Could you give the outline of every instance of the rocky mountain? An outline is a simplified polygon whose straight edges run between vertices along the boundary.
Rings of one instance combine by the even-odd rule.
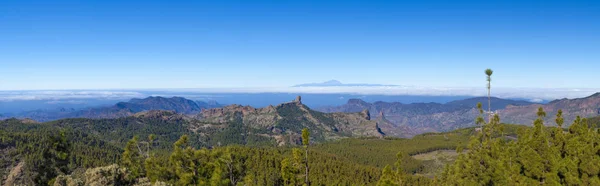
[[[383,112],[380,112],[374,120],[377,124],[378,128],[379,128],[381,133],[382,133],[386,136],[400,137],[404,138],[408,138],[412,137],[417,134],[418,134],[417,131],[406,125],[399,125],[395,124],[387,119],[386,118]]]
[[[548,125],[553,125],[555,116],[558,110],[562,108],[565,125],[569,126],[576,117],[579,116],[585,118],[599,116],[600,114],[600,93],[596,93],[588,97],[573,99],[565,99],[555,100],[545,104],[539,104],[520,106],[509,106],[504,109],[498,110],[497,112],[500,116],[502,121],[506,123],[524,124],[531,125],[536,118],[536,112],[539,107],[541,107],[547,112],[546,123]]]
[[[449,102],[444,104],[436,103],[419,103],[405,104],[397,102],[379,102],[369,103],[359,99],[350,99],[347,104],[335,107],[325,107],[316,109],[325,112],[354,112],[366,109],[373,113],[377,113],[395,126],[412,128],[413,133],[435,132],[451,130],[474,125],[474,120],[478,113],[475,109],[477,102],[487,103],[487,98],[481,97],[467,99]],[[519,101],[496,98],[491,98],[492,108],[495,110],[505,108],[510,105],[530,105],[534,103],[523,101]]]
[[[29,118],[38,121],[48,121],[66,118],[114,118],[130,116],[142,111],[159,110],[173,111],[178,113],[187,114],[194,114],[198,113],[203,109],[219,107],[220,104],[213,102],[208,103],[206,102],[194,101],[180,97],[174,97],[168,98],[158,96],[154,97],[149,97],[142,99],[133,98],[129,101],[116,103],[115,105],[103,107],[97,107],[79,110],[62,108],[53,110],[38,110],[20,113],[12,116],[12,117],[25,118]]]
[[[471,126],[475,125],[474,120],[478,115],[476,108],[476,103],[481,102],[486,109],[487,105],[487,98],[483,97],[479,97],[449,102],[445,104],[433,103],[424,103],[404,104],[396,102],[382,102],[368,103],[358,99],[350,99],[347,104],[335,107],[327,107],[316,109],[325,112],[355,112],[359,110],[367,109],[372,113],[378,113],[391,123],[397,126],[408,126],[417,133],[447,131]],[[563,116],[565,119],[565,125],[568,126],[577,116],[586,117],[592,117],[600,115],[600,93],[595,94],[584,98],[572,99],[562,99],[553,101],[546,104],[536,104],[525,101],[520,101],[495,98],[491,99],[492,110],[499,115],[503,123],[531,125],[537,117],[536,112],[540,106],[547,112],[546,125],[554,125],[553,117],[559,109],[563,109]]]
[[[480,102],[487,108],[488,98],[486,97],[474,97],[476,98],[471,98],[460,100],[452,101],[445,104],[443,104],[449,106],[453,106],[456,108],[472,108]],[[535,104],[527,101],[517,100],[504,99],[493,97],[491,97],[491,101],[492,105],[491,109],[496,110],[503,109],[510,105],[515,106],[523,106]]]
[[[199,126],[195,130],[214,125],[239,125],[250,128],[264,136],[270,137],[276,140],[278,144],[293,143],[300,139],[300,135],[302,128],[309,128],[312,133],[311,137],[318,141],[322,141],[346,137],[355,137],[368,136],[383,137],[386,131],[382,131],[377,122],[370,119],[370,115],[368,110],[349,113],[325,113],[316,111],[311,109],[302,103],[300,96],[296,100],[274,106],[270,106],[262,108],[254,108],[249,106],[231,105],[224,107],[204,110],[195,117],[205,123],[211,123]],[[396,131],[396,133],[402,133],[402,131]]]
[[[135,98],[130,100],[129,102],[122,102],[118,103],[114,106],[120,109],[124,109],[128,110],[132,112],[138,112],[150,110],[163,110],[174,111],[178,113],[182,113],[186,114],[199,112],[201,109],[196,102],[182,97],[175,97],[167,98],[158,96],[154,97],[151,97],[140,99]]]

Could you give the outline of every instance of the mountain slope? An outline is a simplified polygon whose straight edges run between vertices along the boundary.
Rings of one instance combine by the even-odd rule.
[[[312,133],[311,137],[318,141],[322,141],[344,137],[361,136],[370,136],[383,137],[375,121],[371,121],[368,111],[349,113],[324,113],[312,110],[302,103],[299,96],[295,101],[281,104],[276,106],[270,106],[263,108],[255,108],[248,106],[232,105],[220,108],[204,110],[196,117],[204,122],[222,124],[236,124],[248,127],[263,132],[264,136],[268,136],[277,140],[278,144],[295,143],[299,139],[302,128],[309,128]]]
[[[587,97],[574,99],[565,99],[555,100],[546,104],[538,104],[523,106],[510,106],[505,109],[499,110],[498,111],[502,121],[507,123],[524,124],[531,125],[536,117],[536,112],[539,107],[542,107],[547,114],[546,121],[546,125],[553,125],[555,116],[558,110],[562,108],[565,125],[569,126],[576,116],[580,116],[584,118],[597,116],[600,115],[600,92]]]
[[[174,111],[178,113],[189,114],[194,114],[199,112],[205,108],[214,108],[220,106],[219,104],[215,102],[207,103],[198,101],[197,102],[180,97],[174,97],[168,98],[158,96],[154,97],[149,97],[142,99],[134,98],[127,102],[119,102],[112,106],[91,108],[79,110],[69,109],[64,108],[55,110],[40,110],[25,112],[17,115],[14,117],[23,118],[29,118],[38,121],[48,121],[66,118],[115,118],[131,116],[139,112],[153,110],[159,110]]]
[[[134,98],[127,102],[119,102],[113,106],[109,107],[94,108],[73,113],[71,117],[92,118],[115,118],[127,116],[130,116],[138,112],[146,111],[151,110],[160,110],[173,111],[179,113],[188,114],[200,112],[201,108],[194,101],[179,97],[166,98],[157,96],[158,97],[150,97],[142,99],[138,99]]]
[[[475,108],[477,103],[481,102],[484,108],[487,108],[487,98],[483,97],[455,101],[444,104],[432,103],[421,103],[409,104],[382,102],[369,103],[356,99],[349,100],[347,104],[336,107],[328,107],[317,109],[326,112],[354,112],[358,110],[367,109],[372,113],[377,113],[382,112],[386,119],[397,126],[408,126],[413,129],[417,133],[441,131],[446,131],[473,126],[478,113]],[[546,125],[553,125],[554,116],[559,109],[563,109],[563,116],[565,120],[565,126],[569,126],[576,116],[587,117],[592,117],[600,115],[600,93],[595,94],[584,98],[570,99],[562,99],[553,101],[546,104],[536,104],[524,101],[519,101],[496,98],[492,98],[492,110],[498,113],[503,123],[509,123],[531,125],[535,119],[537,110],[540,106],[547,112]]]
[[[523,106],[535,104],[527,101],[517,100],[504,99],[493,97],[491,97],[491,108],[492,110],[496,110],[503,109],[510,105],[517,106]],[[471,98],[460,100],[452,101],[445,104],[446,105],[451,105],[460,108],[471,108],[480,102],[487,108],[488,98],[486,97],[474,97],[476,98]]]
[[[474,120],[478,114],[475,108],[477,102],[487,102],[487,98],[483,97],[478,97],[450,102],[445,104],[435,103],[419,103],[405,104],[397,102],[380,102],[368,103],[359,99],[350,99],[347,104],[336,107],[327,107],[316,109],[325,112],[354,112],[366,109],[373,113],[380,113],[380,115],[385,115],[385,119],[398,127],[407,127],[413,129],[414,134],[429,132],[447,131],[474,125]],[[493,109],[496,110],[512,105],[529,105],[534,103],[523,101],[518,101],[496,98],[491,99]]]

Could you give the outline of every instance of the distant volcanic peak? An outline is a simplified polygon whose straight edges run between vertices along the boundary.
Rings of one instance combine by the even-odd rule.
[[[364,105],[368,104],[368,103],[360,99],[354,98],[353,99],[349,99],[347,103],[348,104],[353,104]]]
[[[334,85],[342,85],[343,83],[337,80],[328,80],[330,81],[326,81],[321,84]]]

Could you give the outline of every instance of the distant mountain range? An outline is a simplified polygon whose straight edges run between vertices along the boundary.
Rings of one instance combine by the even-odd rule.
[[[393,85],[375,84],[367,84],[361,83],[345,84],[339,81],[335,80],[330,80],[320,83],[311,83],[295,85],[292,87],[326,87],[345,86],[399,86],[397,85]]]
[[[383,131],[378,125],[377,121],[371,120],[368,110],[350,113],[324,113],[313,110],[301,103],[300,97],[291,102],[283,103],[276,106],[270,106],[262,108],[254,108],[249,106],[233,105],[217,108],[204,110],[195,117],[204,123],[210,123],[192,129],[195,131],[202,131],[215,125],[235,125],[251,127],[256,132],[275,139],[279,145],[289,143],[297,143],[300,138],[300,131],[304,128],[310,129],[312,138],[313,137],[318,141],[323,141],[347,137],[359,137],[364,136],[379,137],[383,137],[387,131]],[[400,135],[406,135],[401,131],[394,131]]]
[[[386,133],[403,135],[402,131],[385,131],[389,128],[380,129],[376,120],[370,120],[370,115],[367,110],[354,113],[324,113],[312,110],[302,103],[300,97],[293,101],[262,108],[254,108],[249,106],[231,105],[220,108],[203,109],[193,114],[183,114],[196,111],[195,103],[182,98],[149,97],[145,99],[135,100],[92,111],[87,110],[88,118],[66,118],[43,123],[50,126],[63,127],[68,127],[94,134],[103,134],[107,137],[106,141],[113,141],[122,144],[135,135],[142,135],[146,136],[152,133],[157,135],[171,144],[183,134],[189,134],[195,139],[193,143],[208,147],[213,146],[232,144],[245,144],[254,145],[261,144],[278,145],[301,144],[301,129],[310,128],[312,141],[319,142],[350,137],[384,137]],[[28,119],[20,119],[19,122],[26,123],[37,123]],[[150,108],[159,110],[145,110]],[[132,111],[144,110],[136,113]],[[118,117],[111,116],[123,115]]]
[[[481,102],[486,109],[487,107],[487,97],[478,97],[467,99],[449,102],[445,104],[433,103],[422,103],[404,104],[396,102],[378,102],[370,103],[357,99],[352,99],[346,104],[340,106],[330,107],[323,107],[315,110],[332,113],[337,112],[354,112],[366,109],[373,113],[377,113],[384,117],[394,125],[410,127],[416,133],[448,131],[460,128],[475,126],[474,120],[478,115],[476,108],[476,103]],[[565,120],[565,125],[569,126],[576,116],[587,117],[591,117],[600,115],[600,92],[588,97],[576,99],[564,99],[552,101],[547,104],[537,104],[525,101],[520,101],[496,98],[491,99],[492,110],[500,115],[501,122],[506,123],[531,125],[536,118],[536,111],[540,106],[547,112],[546,125],[554,125],[554,117],[558,109],[562,109]]]
[[[555,124],[554,120],[558,110],[562,108],[565,125],[569,126],[577,116],[584,118],[600,116],[600,93],[596,93],[588,97],[573,99],[565,99],[555,100],[545,104],[537,104],[522,106],[509,106],[504,109],[498,110],[497,111],[502,121],[506,123],[510,123],[532,125],[533,121],[537,118],[536,112],[539,107],[542,107],[547,114],[547,117],[545,117],[546,125],[553,125]]]
[[[194,114],[198,113],[203,109],[209,109],[223,106],[216,102],[210,102],[194,101],[180,97],[175,97],[167,98],[158,96],[156,97],[149,97],[142,99],[134,98],[127,102],[119,102],[111,106],[87,108],[88,109],[80,109],[64,108],[48,110],[39,110],[29,111],[11,115],[4,116],[4,118],[12,117],[23,118],[29,118],[38,121],[48,121],[66,118],[114,118],[131,116],[139,112],[153,110],[159,110],[172,111],[184,114]]]
[[[224,126],[237,122],[244,126],[251,126],[270,131],[269,135],[281,143],[289,143],[289,140],[278,139],[283,136],[295,135],[303,127],[314,129],[323,140],[351,136],[386,136],[407,137],[426,132],[439,132],[474,126],[474,120],[478,115],[476,105],[479,101],[487,109],[487,97],[477,97],[443,103],[417,103],[405,104],[397,102],[385,102],[379,101],[371,103],[358,99],[349,99],[345,105],[323,107],[315,109],[311,109],[298,100],[292,102],[260,108],[237,105],[224,106],[216,102],[206,102],[194,101],[180,97],[149,97],[144,99],[133,99],[110,106],[90,108],[81,110],[64,108],[53,110],[40,110],[25,112],[14,115],[2,115],[0,119],[13,117],[22,118],[29,118],[38,122],[42,122],[66,118],[85,118],[98,119],[127,117],[153,110],[171,111],[178,114],[210,124],[196,127],[205,128],[217,124]],[[530,125],[536,117],[535,114],[538,107],[543,107],[548,114],[547,125],[553,125],[553,117],[559,108],[563,110],[567,127],[576,116],[587,117],[600,116],[600,92],[587,97],[576,99],[562,99],[553,101],[546,104],[540,104],[524,101],[495,98],[491,99],[492,110],[499,114],[502,122],[507,123]]]

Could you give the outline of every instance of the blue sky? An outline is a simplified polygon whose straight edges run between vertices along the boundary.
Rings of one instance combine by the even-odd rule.
[[[175,1],[46,1],[2,0],[0,4],[0,90],[73,89],[198,88],[233,87],[284,87],[302,83],[318,82],[334,79],[347,83],[368,83],[410,85],[432,87],[484,87],[483,69],[490,67],[495,70],[494,85],[498,87],[577,88],[599,88],[600,50],[600,2],[596,1],[379,1]]]

